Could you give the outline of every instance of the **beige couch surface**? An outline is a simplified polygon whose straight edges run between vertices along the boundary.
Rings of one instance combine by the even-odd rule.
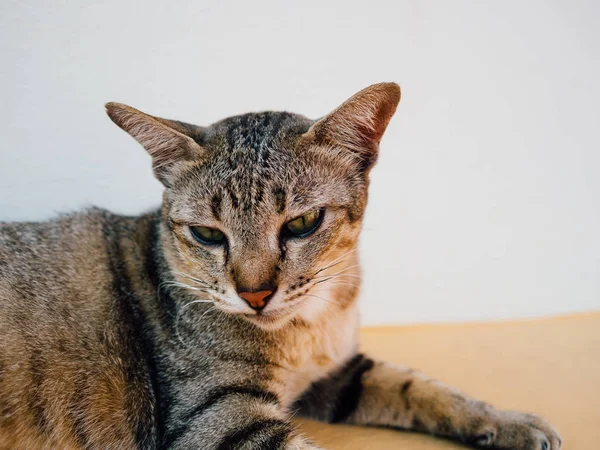
[[[361,349],[376,357],[411,366],[458,388],[464,392],[503,408],[533,412],[546,418],[553,423],[562,434],[565,450],[600,450],[600,313],[589,314],[540,320],[482,324],[366,328],[361,333]],[[330,450],[386,449],[423,450],[466,448],[457,444],[418,434],[382,429],[325,424],[301,420],[301,428],[320,445]]]

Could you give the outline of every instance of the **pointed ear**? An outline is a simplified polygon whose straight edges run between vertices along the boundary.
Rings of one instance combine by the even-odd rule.
[[[137,140],[152,157],[152,164],[156,177],[167,187],[171,185],[179,171],[191,162],[201,159],[205,151],[196,141],[202,134],[202,128],[180,122],[163,119],[146,114],[127,105],[112,102],[105,105],[107,113],[113,122]]]
[[[344,147],[359,157],[363,170],[368,170],[375,162],[377,158],[379,143],[391,118],[395,112],[401,96],[400,87],[395,83],[380,83],[368,87],[357,93],[328,115],[316,122],[309,130],[305,136],[321,144],[326,144]]]

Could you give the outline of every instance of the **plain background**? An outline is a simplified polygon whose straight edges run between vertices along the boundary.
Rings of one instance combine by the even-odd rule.
[[[302,1],[148,1],[56,2],[4,0],[0,6],[0,220],[36,220],[92,204],[133,215],[158,205],[162,188],[152,177],[148,155],[104,116],[103,105],[107,100],[128,103],[150,113],[202,124],[251,110],[284,109],[319,118],[361,88],[378,81],[398,81],[404,97],[383,141],[379,164],[372,174],[371,198],[361,244],[366,276],[361,304],[364,324],[481,320],[539,316],[600,308],[600,141],[599,136],[600,72],[600,3],[596,1]]]

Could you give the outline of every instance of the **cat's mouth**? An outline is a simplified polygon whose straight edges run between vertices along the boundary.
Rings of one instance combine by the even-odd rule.
[[[289,312],[273,311],[266,311],[259,314],[243,314],[246,319],[252,323],[262,328],[269,329],[275,329],[281,327],[284,323],[288,321],[291,315]]]

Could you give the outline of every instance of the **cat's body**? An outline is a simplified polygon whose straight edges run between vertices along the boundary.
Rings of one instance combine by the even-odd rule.
[[[368,173],[376,158],[379,140],[400,99],[397,86],[389,83],[368,87],[318,123],[289,113],[260,113],[235,117],[206,128],[155,118],[121,105],[108,105],[110,118],[140,141],[152,156],[155,173],[166,187],[162,210],[138,217],[121,217],[96,209],[42,223],[0,225],[0,426],[0,449],[75,448],[104,449],[316,449],[288,422],[290,411],[326,421],[388,426],[430,432],[479,445],[510,449],[558,450],[559,436],[542,420],[530,415],[495,410],[409,369],[377,362],[357,353],[357,296],[360,278],[356,245],[367,197]]]
[[[153,367],[149,349],[144,347],[149,320],[145,318],[141,292],[151,292],[151,280],[138,267],[150,256],[148,251],[139,252],[149,244],[150,218],[134,220],[115,217],[97,210],[36,224],[7,224],[0,227],[0,333],[3,343],[0,349],[0,449],[78,448],[95,439],[99,448],[116,448],[116,442],[122,442],[123,448],[132,448],[137,435],[146,435],[150,441],[156,436],[156,384],[151,375]],[[137,256],[136,267],[125,268]]]
[[[169,290],[158,286],[167,279],[165,262],[158,241],[160,233],[160,215],[155,213],[136,218],[121,217],[97,209],[39,224],[7,224],[0,227],[0,332],[3,342],[0,352],[2,415],[0,419],[0,448],[85,448],[93,441],[98,448],[155,448],[159,434],[173,441],[186,422],[165,426],[166,416],[174,415],[171,410],[187,415],[215,388],[253,387],[257,396],[275,394],[283,407],[289,407],[309,385],[352,357],[356,349],[355,332],[357,324],[356,306],[353,302],[342,308],[331,308],[330,318],[305,329],[267,331],[213,309],[206,303],[190,305],[186,315],[178,315]],[[270,378],[277,378],[280,382],[270,386]],[[174,389],[178,391],[176,402],[172,398]]]

